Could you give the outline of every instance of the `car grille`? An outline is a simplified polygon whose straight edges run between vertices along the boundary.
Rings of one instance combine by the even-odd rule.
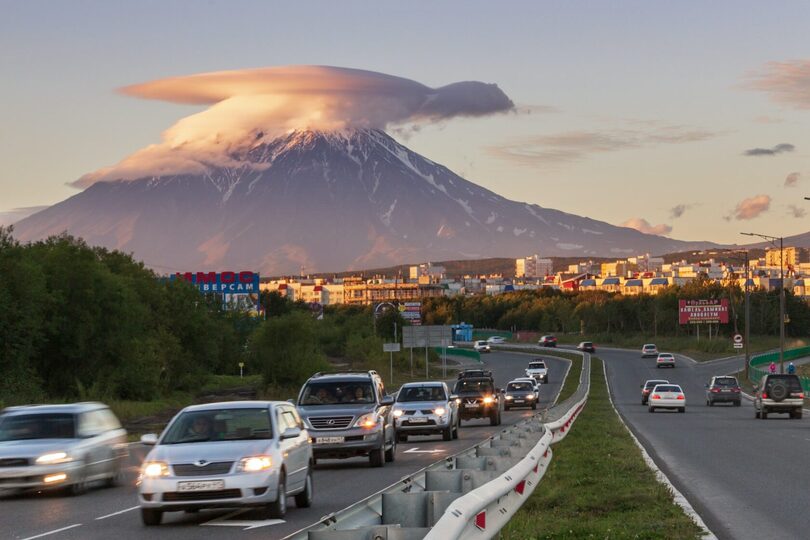
[[[429,419],[425,422],[420,422],[412,423],[408,420],[403,421],[402,425],[405,426],[417,426],[415,427],[424,426],[435,426],[436,422],[431,419]]]
[[[345,429],[349,427],[354,417],[352,416],[335,416],[333,417],[311,417],[308,419],[313,428],[317,430]]]
[[[213,462],[200,466],[193,464],[176,464],[172,466],[175,476],[181,477],[202,476],[220,475],[229,473],[233,464],[231,460],[226,462]]]
[[[227,489],[225,490],[189,492],[167,492],[162,495],[162,500],[167,502],[184,501],[199,501],[240,498],[242,495],[240,489]]]
[[[4,458],[0,460],[0,467],[15,467],[30,466],[30,460],[26,458]]]
[[[405,410],[403,415],[408,415],[408,416],[416,414],[416,410]],[[433,410],[422,410],[418,411],[420,412],[424,415],[429,415],[433,414]]]

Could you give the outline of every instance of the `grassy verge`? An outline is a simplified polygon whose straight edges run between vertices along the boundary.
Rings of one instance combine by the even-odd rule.
[[[687,336],[675,337],[659,337],[655,338],[643,335],[600,334],[582,335],[557,335],[559,344],[574,345],[582,341],[591,341],[598,346],[634,349],[640,350],[644,343],[655,343],[660,351],[669,351],[681,353],[691,357],[698,361],[704,361],[733,356],[739,352],[732,347],[731,339],[724,337],[719,337],[709,340],[707,336],[703,336],[699,341],[694,337]],[[752,336],[750,346],[751,354],[772,350],[779,347],[779,336]],[[786,348],[800,347],[808,345],[807,339],[787,338],[786,343]]]
[[[591,389],[588,404],[577,420],[570,434],[561,442],[553,447],[554,456],[547,472],[533,494],[500,534],[506,540],[552,538],[556,539],[605,538],[686,539],[700,538],[700,530],[674,502],[668,489],[658,482],[609,402],[601,361],[593,357],[591,369]]]

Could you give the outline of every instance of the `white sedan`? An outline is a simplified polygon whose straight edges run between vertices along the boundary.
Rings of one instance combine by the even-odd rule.
[[[659,384],[655,386],[650,394],[648,402],[648,409],[651,414],[654,410],[663,408],[676,409],[679,413],[684,413],[686,408],[686,401],[684,393],[682,389],[679,385],[671,384]]]
[[[488,344],[504,344],[506,341],[504,337],[500,336],[492,336],[487,339]]]

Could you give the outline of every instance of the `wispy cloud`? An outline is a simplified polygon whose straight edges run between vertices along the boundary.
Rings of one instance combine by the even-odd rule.
[[[632,218],[620,224],[620,226],[632,228],[646,234],[663,235],[668,235],[672,230],[672,226],[665,224],[651,225],[645,218]]]
[[[15,223],[48,207],[49,206],[35,206],[31,207],[26,207],[16,208],[5,211],[0,211],[0,226],[7,226]]]
[[[776,124],[783,123],[784,119],[780,117],[774,117],[765,115],[761,115],[754,118],[754,122],[761,124]]]
[[[542,135],[519,138],[497,145],[489,146],[486,150],[492,155],[526,165],[536,165],[542,163],[567,162],[577,161],[594,154],[670,144],[679,144],[706,140],[716,136],[713,132],[679,126],[651,126],[646,129],[622,129],[610,131],[575,131],[549,135]]]
[[[784,187],[796,187],[801,177],[800,172],[790,172],[786,177],[784,183]]]
[[[207,109],[181,119],[163,133],[161,142],[139,150],[116,165],[85,176],[74,184],[82,188],[101,180],[133,179],[162,175],[205,172],[210,166],[252,166],[235,156],[262,142],[297,129],[336,130],[350,128],[384,129],[407,125],[441,122],[458,117],[477,117],[513,111],[515,105],[497,85],[474,81],[465,81],[432,88],[412,80],[372,71],[325,66],[282,66],[207,73],[156,80],[121,88],[120,93],[140,98],[196,105],[208,105]]]
[[[753,197],[744,199],[737,204],[735,208],[725,219],[729,222],[731,219],[742,220],[750,220],[759,216],[770,209],[772,198],[767,195],[761,194]]]
[[[688,210],[695,206],[692,204],[678,204],[670,209],[670,218],[675,219],[679,218]]]
[[[789,205],[788,208],[791,215],[795,218],[804,218],[807,214],[806,209],[802,208],[795,205]]]
[[[782,143],[770,148],[755,148],[744,151],[742,155],[749,156],[774,156],[779,154],[791,152],[795,150],[795,145],[787,143]]]
[[[775,102],[795,108],[802,109],[810,109],[810,58],[780,62],[769,62],[761,69],[750,75],[744,85],[747,88],[764,92]]]

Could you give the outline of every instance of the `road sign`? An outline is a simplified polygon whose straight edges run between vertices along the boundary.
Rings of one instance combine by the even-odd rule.
[[[437,347],[443,346],[444,342],[452,343],[452,328],[448,325],[426,325],[424,326],[407,326],[403,327],[403,347],[408,348]]]
[[[400,350],[400,344],[398,343],[384,343],[383,346],[383,352],[399,352]]]
[[[734,343],[733,346],[736,349],[742,349],[744,347],[743,343]]]
[[[736,334],[733,336],[733,340],[735,344],[742,344],[743,342],[743,336],[740,334]]]

